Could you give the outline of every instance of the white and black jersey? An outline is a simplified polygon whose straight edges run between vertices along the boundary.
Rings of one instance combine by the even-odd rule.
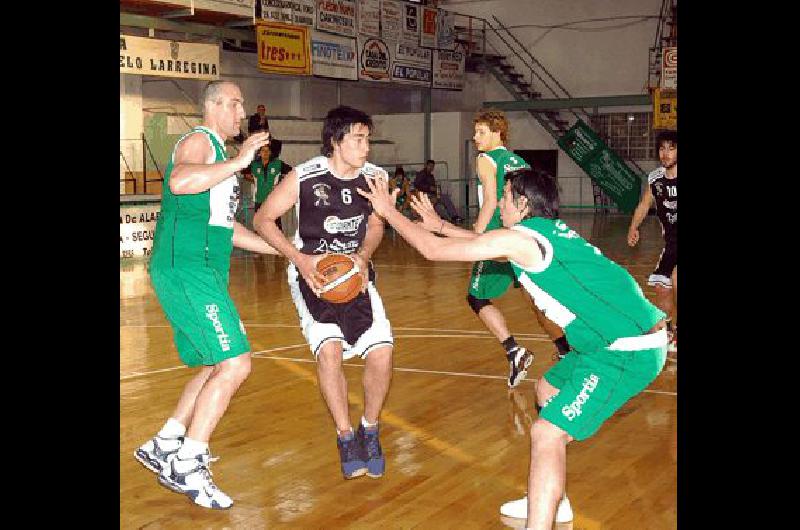
[[[327,157],[319,156],[295,167],[298,176],[299,192],[296,211],[297,219],[297,230],[294,237],[294,245],[305,254],[318,254],[327,252],[348,254],[357,251],[365,237],[368,219],[373,210],[370,202],[357,193],[356,189],[368,190],[366,176],[381,176],[388,179],[385,171],[379,167],[367,162],[354,179],[341,179],[334,175],[329,166]]]
[[[655,201],[657,215],[661,223],[665,240],[669,242],[677,240],[677,193],[678,181],[677,177],[673,178],[666,178],[666,171],[664,167],[660,167],[648,175],[648,184]]]
[[[365,177],[389,178],[381,167],[368,163],[351,179],[342,179],[334,175],[329,166],[327,157],[319,156],[295,167],[298,179],[299,191],[296,206],[297,226],[293,244],[305,254],[340,253],[349,254],[358,250],[364,241],[369,217],[373,210],[370,202],[357,193],[356,189],[369,190]],[[347,359],[357,355],[363,357],[376,348],[393,345],[391,328],[380,297],[374,285],[375,277],[374,268],[370,262],[367,291],[356,296],[351,302],[334,304],[321,299],[314,294],[293,264],[289,264],[288,275],[290,291],[299,315],[303,334],[315,356],[326,342],[339,341],[343,343],[343,358]]]

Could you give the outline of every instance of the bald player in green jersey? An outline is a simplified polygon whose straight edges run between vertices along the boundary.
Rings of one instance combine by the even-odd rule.
[[[489,110],[480,111],[474,118],[475,133],[473,139],[480,153],[476,161],[480,210],[474,226],[474,232],[479,234],[502,228],[498,204],[503,194],[506,173],[531,167],[522,157],[505,147],[509,139],[509,124],[503,111]],[[513,388],[523,380],[533,359],[533,354],[518,344],[509,330],[503,315],[491,300],[504,294],[514,282],[514,275],[509,263],[490,260],[479,260],[473,266],[467,297],[468,304],[487,328],[504,347],[509,365],[508,387]],[[562,356],[570,349],[561,329],[546,318],[533,306],[537,319],[553,341]]]
[[[413,223],[398,213],[385,183],[368,180],[369,192],[359,192],[371,200],[375,212],[393,226],[400,235],[431,261],[507,260],[521,284],[544,314],[563,329],[573,350],[545,373],[536,390],[540,414],[531,429],[531,459],[528,483],[529,496],[502,505],[501,514],[515,517],[527,517],[527,528],[550,530],[560,508],[569,506],[565,493],[566,463],[566,445],[575,440],[582,441],[595,434],[602,424],[626,402],[646,388],[660,372],[666,359],[667,341],[664,313],[645,298],[640,287],[627,271],[609,259],[558,218],[558,189],[554,178],[541,170],[523,169],[507,173],[500,205],[500,216],[504,227],[481,234],[462,229],[440,219],[426,198],[412,199],[412,206],[422,218],[422,225]],[[437,237],[430,232],[435,231],[446,237]]]
[[[228,509],[234,502],[213,483],[209,469],[212,460],[208,446],[209,438],[233,396],[250,371],[250,347],[239,315],[228,293],[230,258],[233,246],[261,253],[278,254],[263,239],[234,220],[238,199],[238,182],[235,173],[248,166],[258,149],[269,141],[269,132],[256,133],[245,140],[238,155],[228,161],[224,146],[225,139],[239,134],[240,121],[245,117],[241,91],[233,82],[215,81],[208,84],[203,93],[203,122],[178,140],[165,172],[160,218],[157,223],[149,271],[154,290],[172,328],[175,345],[182,361],[190,368],[199,367],[199,371],[186,385],[176,408],[158,434],[136,449],[134,455],[145,467],[157,473],[159,482],[173,491],[187,495],[199,506],[217,509]]]

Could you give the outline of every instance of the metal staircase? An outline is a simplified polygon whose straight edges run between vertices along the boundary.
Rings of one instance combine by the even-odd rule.
[[[574,97],[517,38],[497,17],[493,16],[494,24],[481,18],[483,29],[469,29],[470,39],[460,41],[467,49],[467,71],[491,73],[517,101],[530,101],[544,97],[561,99]],[[556,140],[560,139],[575,122],[580,119],[590,126],[595,125],[592,116],[583,108],[561,110],[530,110],[526,111]],[[607,195],[592,181],[595,200],[595,210],[606,212],[613,203]],[[634,172],[644,176],[645,171],[632,159],[616,152]],[[460,28],[463,36],[466,28]]]

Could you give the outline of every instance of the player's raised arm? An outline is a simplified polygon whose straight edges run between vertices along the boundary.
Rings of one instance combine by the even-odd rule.
[[[428,231],[449,237],[456,237],[470,239],[476,238],[479,234],[471,230],[464,229],[442,219],[435,210],[426,193],[411,197],[410,205],[415,212],[419,214],[422,220],[421,226]]]
[[[382,217],[394,227],[402,237],[418,250],[426,259],[437,261],[460,261],[469,262],[486,259],[511,259],[527,267],[534,265],[541,256],[535,246],[527,243],[523,235],[514,231],[501,229],[477,236],[473,239],[459,238],[439,238],[406,218],[394,208],[394,194],[390,195],[385,181],[368,179],[369,191],[357,190],[360,194],[370,200],[376,213]]]

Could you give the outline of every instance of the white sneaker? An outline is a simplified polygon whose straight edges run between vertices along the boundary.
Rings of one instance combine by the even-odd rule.
[[[148,469],[156,473],[160,473],[163,467],[165,467],[169,456],[175,454],[179,450],[182,445],[184,438],[183,436],[171,438],[165,438],[157,435],[135,450],[134,457]]]
[[[500,508],[501,515],[514,518],[527,519],[528,505],[528,501],[527,496],[520,499],[503,504]],[[573,514],[570,502],[565,494],[557,506],[555,518],[555,523],[566,523],[573,520]]]
[[[533,353],[529,351],[525,348],[520,346],[515,350],[513,350],[513,358],[509,360],[509,376],[507,382],[509,388],[514,388],[525,378],[528,368],[534,360]]]
[[[210,453],[206,452],[186,460],[177,457],[177,453],[168,457],[167,464],[159,475],[158,480],[160,484],[175,492],[187,495],[197,504],[206,508],[219,509],[229,509],[233,504],[232,499],[218,488],[211,479],[210,463],[219,458],[211,458]]]

